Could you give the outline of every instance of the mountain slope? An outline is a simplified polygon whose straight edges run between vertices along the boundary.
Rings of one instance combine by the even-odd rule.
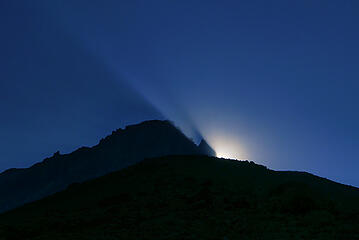
[[[273,171],[252,162],[228,160],[202,156],[169,156],[146,160],[122,170],[84,183],[72,185],[64,191],[6,213],[0,216],[0,239],[175,239],[344,239],[359,239],[359,189],[337,183],[304,172],[281,172]]]
[[[198,146],[198,147],[203,154],[204,152],[204,155],[211,156],[216,156],[216,153],[212,147],[203,139],[202,139],[199,145]]]
[[[101,140],[99,144],[91,148],[84,147],[79,149],[72,153],[63,155],[59,153],[55,153],[53,157],[49,158],[26,169],[10,169],[0,174],[0,212],[4,211],[41,198],[64,189],[71,183],[80,182],[115,171],[136,163],[146,158],[177,154],[208,154],[207,149],[200,148],[191,141],[179,130],[167,121],[163,121],[153,120],[134,125],[115,131],[109,136]]]

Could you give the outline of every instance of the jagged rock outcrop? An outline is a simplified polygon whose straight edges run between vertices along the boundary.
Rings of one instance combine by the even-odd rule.
[[[200,151],[205,154],[209,156],[216,156],[216,153],[214,149],[203,139],[202,139],[198,147],[199,147]]]
[[[146,158],[150,158],[169,155],[211,155],[208,146],[202,145],[198,146],[186,137],[180,130],[175,127],[168,121],[151,120],[143,122],[139,124],[128,126],[124,129],[119,129],[115,131],[109,136],[101,140],[99,144],[93,147],[83,147],[69,154],[62,155],[58,152],[51,157],[26,169],[11,169],[0,174],[0,212],[14,208],[28,202],[36,200],[64,189],[71,183],[82,182],[134,164]]]

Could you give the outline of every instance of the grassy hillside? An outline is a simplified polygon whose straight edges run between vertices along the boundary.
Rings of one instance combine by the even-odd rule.
[[[250,162],[229,160],[200,156],[174,156],[146,160],[133,166],[81,184],[72,184],[67,190],[0,215],[0,239],[167,239],[344,239],[359,239],[359,189],[343,185],[307,173],[297,172],[276,172]]]

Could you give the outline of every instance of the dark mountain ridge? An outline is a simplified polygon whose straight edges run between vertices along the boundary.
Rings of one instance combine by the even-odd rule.
[[[199,145],[198,146],[198,147],[202,153],[205,153],[205,155],[212,156],[216,156],[216,153],[204,139],[202,139]]]
[[[61,154],[57,152],[53,156],[33,165],[29,168],[21,169],[9,169],[0,174],[0,212],[5,211],[65,189],[70,183],[82,182],[89,179],[101,176],[110,172],[118,170],[136,163],[146,158],[158,157],[169,155],[185,155],[189,154],[208,155],[215,155],[215,153],[209,146],[205,148],[197,146],[169,121],[152,120],[143,122],[139,124],[127,126],[125,129],[119,129],[103,139],[95,147],[83,147],[69,154]]]
[[[338,240],[359,239],[359,189],[341,184],[304,172],[283,172],[270,170],[253,162],[222,159],[196,155],[190,156],[169,156],[145,160],[121,170],[83,183],[70,185],[66,190],[0,215],[0,239],[8,240],[17,239],[249,239],[332,239]]]

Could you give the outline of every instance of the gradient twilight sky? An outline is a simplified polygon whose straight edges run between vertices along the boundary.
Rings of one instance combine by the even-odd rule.
[[[185,1],[110,0],[104,1],[66,0],[0,1],[0,134],[0,171],[12,167],[27,167],[58,151],[69,152],[83,145],[93,145],[116,128],[149,119],[171,119],[189,136],[197,140],[200,135],[206,138],[221,156],[242,159],[250,159],[276,170],[303,170],[343,183],[359,186],[359,93],[359,1],[304,0],[292,1],[239,1]]]

